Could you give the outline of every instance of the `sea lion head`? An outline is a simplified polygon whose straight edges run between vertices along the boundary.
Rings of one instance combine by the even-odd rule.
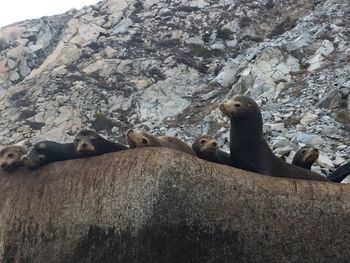
[[[231,125],[230,132],[230,148],[245,148],[252,145],[260,143],[264,141],[263,134],[263,122],[261,112],[259,107],[255,101],[251,98],[246,96],[236,96],[227,102],[220,105],[219,108],[226,116],[230,118]]]
[[[230,118],[231,121],[236,122],[241,122],[254,120],[258,120],[262,119],[261,114],[259,107],[255,101],[251,98],[246,96],[242,96],[240,95],[234,97],[230,100],[225,103],[222,103],[219,107],[219,108],[226,116]]]
[[[313,163],[318,159],[319,155],[319,151],[317,148],[310,146],[304,146],[298,150],[295,155],[292,161],[292,165],[293,164],[306,168],[310,169]]]
[[[214,154],[218,149],[218,145],[214,139],[207,135],[203,135],[195,140],[196,141],[192,144],[192,148],[199,157],[204,156],[206,156]]]
[[[10,171],[16,168],[22,163],[21,160],[22,156],[26,154],[28,149],[24,146],[15,145],[11,145],[4,148],[0,151],[0,168],[7,171]]]
[[[24,165],[30,168],[35,168],[44,164],[48,163],[49,153],[49,147],[48,142],[44,141],[35,144],[30,150],[27,154],[22,157],[22,161]]]
[[[160,147],[161,145],[160,141],[154,136],[153,135],[146,132],[137,132],[131,129],[129,129],[126,133],[126,138],[130,148],[149,147]]]
[[[74,140],[75,148],[77,153],[80,154],[88,153],[92,153],[96,151],[98,146],[98,141],[100,137],[95,131],[89,130],[81,130],[76,136]]]

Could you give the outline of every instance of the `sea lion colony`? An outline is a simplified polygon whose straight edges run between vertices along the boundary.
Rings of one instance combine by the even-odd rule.
[[[84,158],[126,150],[130,148],[149,147],[169,147],[200,158],[209,161],[269,176],[321,181],[331,181],[323,176],[310,171],[312,163],[318,158],[318,150],[312,147],[304,147],[298,151],[293,160],[293,164],[289,164],[274,155],[263,135],[263,122],[260,109],[254,100],[246,96],[236,96],[231,100],[220,105],[220,111],[230,119],[230,153],[222,152],[214,139],[206,135],[201,136],[192,144],[192,148],[178,138],[169,136],[155,136],[146,132],[138,132],[131,129],[126,132],[126,137],[129,147],[105,139],[92,130],[82,130],[76,136],[74,141],[70,143],[60,143],[52,141],[42,141],[35,144],[28,150],[22,146],[11,145],[3,148],[0,152],[0,166],[2,170],[11,171],[22,165],[31,168],[36,168],[49,163],[71,159]]]

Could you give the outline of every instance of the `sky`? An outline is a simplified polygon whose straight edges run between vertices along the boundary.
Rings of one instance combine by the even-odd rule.
[[[65,12],[72,8],[79,9],[86,5],[95,4],[101,0],[1,0],[0,7],[0,27],[16,22],[28,19],[39,18],[43,16],[48,16],[56,14],[60,14]]]

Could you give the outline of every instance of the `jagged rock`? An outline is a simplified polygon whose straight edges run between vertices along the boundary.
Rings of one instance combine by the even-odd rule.
[[[284,87],[284,83],[291,81],[291,77],[290,72],[297,71],[299,70],[299,63],[294,57],[282,53],[282,51],[276,48],[266,48],[256,55],[256,56],[245,68],[240,74],[240,80],[233,86],[233,90],[238,91],[245,91],[254,98],[258,98],[260,96],[270,99],[277,98],[279,94]],[[251,87],[248,89],[243,87]]]
[[[281,136],[277,136],[273,141],[272,139],[272,144],[273,148],[279,148],[289,146],[290,142],[287,138]]]
[[[331,90],[323,99],[316,104],[317,107],[327,108],[332,109],[339,108],[341,104],[342,100],[343,97],[341,92],[336,88],[336,89]]]
[[[218,110],[218,104],[239,93],[245,93],[254,97],[263,111],[265,136],[271,145],[276,137],[281,136],[290,140],[290,150],[295,151],[301,142],[321,143],[322,151],[334,161],[336,153],[350,155],[350,147],[342,149],[334,148],[342,143],[348,146],[348,132],[346,126],[350,121],[350,106],[349,86],[350,66],[348,62],[349,40],[348,2],[335,0],[319,1],[239,1],[234,3],[229,1],[170,1],[150,0],[141,2],[134,0],[127,1],[109,0],[60,15],[16,23],[0,29],[0,109],[2,117],[0,121],[0,145],[25,140],[35,141],[41,133],[63,141],[69,141],[76,130],[82,127],[92,127],[96,116],[103,116],[108,123],[106,135],[117,140],[123,137],[123,133],[130,127],[148,127],[150,132],[169,131],[191,143],[198,134],[207,133],[215,137],[224,149],[228,149],[228,121]],[[294,137],[297,132],[314,136],[310,139]],[[65,106],[73,113],[60,113],[59,109]],[[319,117],[305,120],[310,113]]]
[[[224,67],[220,73],[212,80],[218,83],[222,86],[226,88],[227,88],[233,85],[236,77],[236,73],[239,65],[232,59],[228,59],[225,66]]]
[[[327,40],[324,40],[319,48],[314,55],[308,62],[310,65],[308,68],[309,71],[312,71],[321,67],[325,62],[327,56],[331,54],[334,50],[334,47],[331,41]]]
[[[333,162],[328,158],[329,157],[321,153],[319,156],[318,160],[317,158],[317,163],[322,167],[328,168],[329,169],[334,167],[333,164]]]
[[[350,176],[348,176],[340,182],[343,184],[347,184],[350,183]]]
[[[145,90],[142,94],[140,101],[140,114],[141,120],[149,120],[159,122],[166,118],[166,117],[173,116],[180,113],[190,105],[190,101],[186,97],[191,95],[194,92],[193,85],[198,85],[200,82],[200,76],[196,70],[193,70],[185,66],[182,66],[169,70],[165,74],[168,76],[166,80],[158,82]],[[188,77],[181,80],[177,77],[184,71],[187,71]],[[171,101],[169,101],[169,97],[172,97]]]
[[[58,75],[66,75],[68,72],[66,68],[66,66],[58,66],[60,67],[56,67],[53,71],[54,72]]]
[[[282,156],[288,156],[294,151],[292,151],[290,146],[283,146],[285,147],[281,147],[274,149],[274,153],[279,155]]]
[[[315,120],[318,116],[318,115],[310,113],[305,114],[302,118],[301,117],[300,123],[305,126],[305,125],[309,124]]]
[[[320,136],[316,135],[308,134],[302,132],[298,132],[296,133],[295,134],[295,138],[296,138],[298,142],[305,144],[314,145],[318,145],[323,144],[324,141],[323,140]]]

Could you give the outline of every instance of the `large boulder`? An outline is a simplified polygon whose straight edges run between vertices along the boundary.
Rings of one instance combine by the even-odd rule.
[[[166,148],[129,150],[97,157],[56,163],[31,171],[23,169],[13,173],[0,175],[0,262],[192,262],[346,262],[350,257],[348,246],[350,239],[350,186],[338,184],[267,177],[204,161],[192,156]]]

